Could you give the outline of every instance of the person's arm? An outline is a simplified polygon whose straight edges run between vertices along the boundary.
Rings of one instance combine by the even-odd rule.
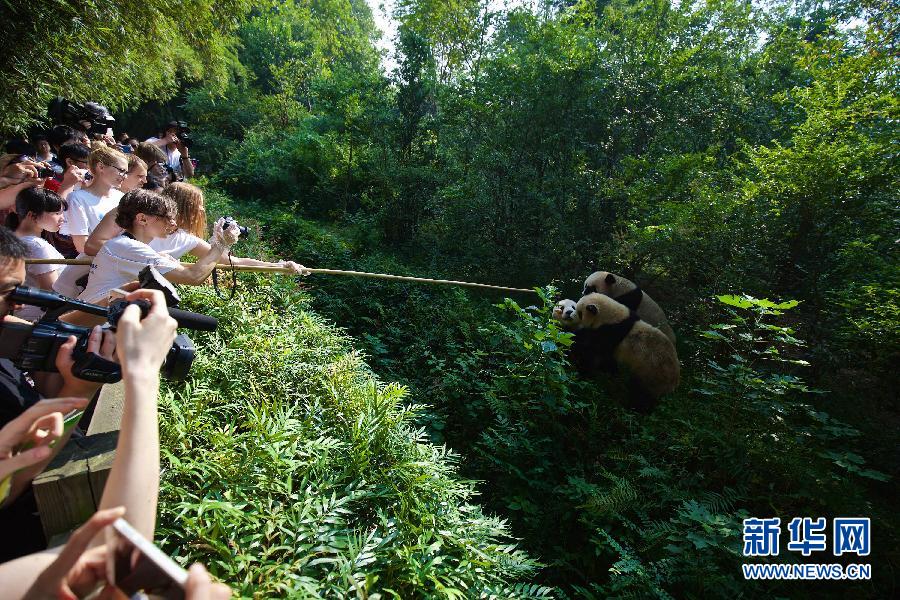
[[[98,510],[120,506],[127,507],[128,521],[143,535],[152,541],[154,533],[160,471],[157,405],[159,385],[159,370],[175,338],[177,322],[169,316],[163,294],[157,290],[138,290],[127,295],[126,300],[146,299],[150,301],[151,307],[147,316],[141,320],[138,306],[127,307],[117,324],[116,341],[116,352],[122,367],[125,401],[115,456]]]
[[[87,215],[80,199],[80,195],[77,194],[68,200],[68,208],[66,212],[67,230],[71,237],[72,241],[79,253],[83,253],[85,243],[90,232],[90,226]]]
[[[92,542],[96,542],[105,528],[119,518],[129,518],[123,506],[97,512],[70,536],[69,541],[63,546],[32,554],[0,565],[0,585],[6,597],[24,600],[55,600],[59,598],[83,598],[96,591],[97,587],[106,583],[106,563],[108,549],[105,545],[89,549]],[[227,600],[233,595],[229,587],[220,583],[213,583],[203,565],[196,563],[189,568],[185,591],[185,600]],[[124,597],[106,585],[100,592],[99,598]]]
[[[190,160],[188,148],[178,139],[176,146],[181,155],[180,160],[181,167],[183,176],[186,178],[192,178],[194,175],[194,169],[192,161]]]
[[[232,256],[230,259],[231,263],[237,266],[281,267],[288,268],[301,275],[309,275],[310,273],[304,266],[292,261],[288,261],[268,262],[250,258],[236,257]],[[205,258],[211,250],[211,244],[201,239],[196,246],[188,252],[199,259]],[[225,254],[218,259],[218,264],[229,264],[229,259]]]
[[[21,190],[39,185],[42,181],[36,178],[29,178],[24,180],[18,179],[11,179],[4,177],[0,177],[0,210],[6,210],[15,207],[16,197]]]
[[[86,235],[71,235],[71,237],[73,244],[79,253],[85,253],[85,244],[87,240],[88,236]]]
[[[106,214],[97,226],[88,237],[85,243],[83,252],[90,256],[95,256],[107,241],[120,234],[123,230],[115,221],[119,207],[116,207]]]
[[[164,150],[167,145],[171,143],[176,143],[178,140],[175,134],[164,135],[162,138],[149,138],[146,142],[157,146]]]
[[[33,275],[33,278],[38,288],[52,291],[52,287],[58,276],[59,270],[55,269],[41,274]]]
[[[200,285],[209,277],[220,258],[229,251],[231,246],[238,240],[240,234],[237,224],[233,223],[228,229],[223,230],[222,225],[223,220],[221,217],[215,224],[210,252],[196,263],[186,266],[179,263],[178,267],[164,273],[163,276],[170,281],[177,284]]]

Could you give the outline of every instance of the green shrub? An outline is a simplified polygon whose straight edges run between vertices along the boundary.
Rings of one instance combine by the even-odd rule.
[[[164,385],[160,419],[164,464],[158,535],[161,545],[183,562],[203,560],[217,577],[232,584],[243,596],[266,597],[454,598],[471,597],[535,598],[548,596],[551,589],[527,583],[541,566],[516,547],[504,521],[484,515],[474,502],[474,484],[457,476],[457,456],[444,447],[433,445],[414,421],[423,408],[410,402],[403,386],[378,382],[346,337],[309,310],[309,299],[288,281],[242,274],[238,297],[224,306],[209,288],[193,288],[183,293],[187,306],[218,317],[218,332],[193,334],[199,351],[188,382]],[[223,209],[227,199],[209,193],[210,211]],[[261,255],[263,249],[251,239],[242,250]]]

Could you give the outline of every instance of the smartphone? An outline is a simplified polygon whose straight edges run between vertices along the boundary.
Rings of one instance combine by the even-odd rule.
[[[64,414],[63,425],[64,430],[63,435],[64,436],[74,428],[79,422],[85,411],[84,409],[76,409],[65,415]]]
[[[187,571],[180,566],[151,542],[145,538],[126,521],[120,518],[106,528],[107,560],[107,581],[116,587],[130,598],[148,598],[154,600],[183,600],[185,596],[185,588],[188,577]]]

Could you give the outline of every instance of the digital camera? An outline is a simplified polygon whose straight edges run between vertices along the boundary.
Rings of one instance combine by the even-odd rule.
[[[229,216],[223,216],[224,220],[222,226],[223,230],[228,229],[231,225],[236,223],[236,221],[233,217]],[[249,233],[249,229],[244,226],[238,225],[240,236],[245,238]]]
[[[190,149],[193,145],[194,140],[190,137],[191,130],[185,121],[177,121],[178,128],[177,135],[179,139],[186,148]]]

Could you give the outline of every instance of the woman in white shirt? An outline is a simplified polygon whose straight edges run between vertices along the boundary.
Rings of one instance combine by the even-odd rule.
[[[7,216],[6,224],[24,242],[28,249],[27,259],[63,259],[62,255],[47,241],[41,237],[42,231],[57,232],[64,221],[65,201],[52,191],[38,187],[23,189],[17,194],[15,211]],[[41,264],[31,264],[26,267],[26,276],[24,284],[28,286],[51,290],[59,272],[65,265]],[[45,311],[37,306],[26,305],[14,313],[19,317],[31,321],[37,321]]]
[[[209,253],[195,264],[183,265],[173,258],[159,253],[148,245],[153,239],[165,237],[175,226],[175,203],[171,199],[147,190],[137,189],[124,195],[117,210],[116,222],[125,231],[104,244],[93,260],[87,286],[77,299],[96,304],[107,304],[109,292],[137,279],[140,271],[146,266],[152,265],[168,280],[177,284],[200,285],[209,277],[219,258],[228,253],[240,235],[235,223],[223,230],[221,218],[215,225]]]
[[[72,237],[72,241],[79,253],[83,253],[86,240],[107,213],[118,205],[122,192],[118,189],[128,173],[129,165],[125,155],[106,146],[100,146],[90,154],[89,167],[92,177],[89,185],[71,193],[67,196],[68,208],[66,213],[67,221],[61,232]]]
[[[173,258],[179,259],[186,254],[191,254],[199,259],[205,258],[211,250],[211,245],[202,238],[206,235],[207,219],[202,190],[196,186],[181,181],[167,185],[162,194],[174,200],[177,207],[177,230],[164,238],[155,239],[149,244],[152,248]],[[90,236],[85,247],[88,254],[98,252],[105,242],[122,230],[115,222],[116,216],[114,211],[106,217]],[[301,275],[308,275],[309,271],[303,266],[292,261],[267,262],[249,258],[231,257],[231,263],[238,266],[286,267]],[[227,254],[218,260],[223,264],[228,264]]]

